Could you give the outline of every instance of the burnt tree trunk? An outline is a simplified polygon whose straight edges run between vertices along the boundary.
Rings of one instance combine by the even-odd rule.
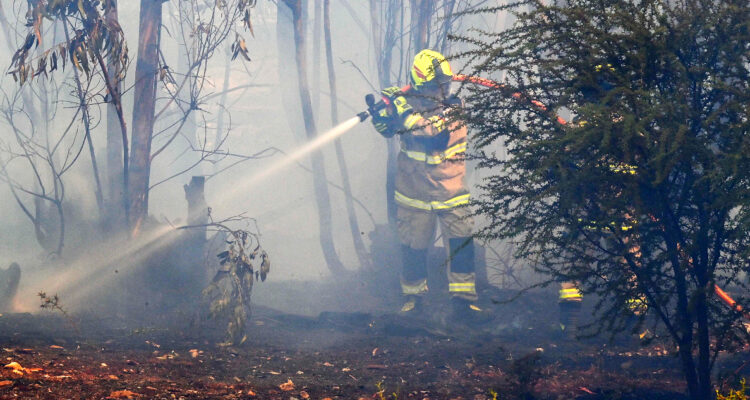
[[[199,240],[199,242],[205,242],[206,236],[206,225],[209,221],[208,216],[208,208],[205,199],[205,177],[201,176],[193,176],[189,184],[184,186],[185,194],[188,206],[188,212],[187,217],[188,225],[198,227],[191,230]]]
[[[370,266],[368,254],[361,235],[359,226],[352,199],[352,191],[345,156],[340,138],[337,138],[334,143],[338,162],[342,178],[342,184],[345,195],[345,202],[349,220],[349,224],[355,250],[361,266],[366,268]],[[333,61],[332,48],[332,41],[330,15],[330,0],[324,0],[323,7],[323,18],[327,67],[328,73],[331,104],[331,121],[334,126],[338,124],[337,93],[336,80]]]
[[[21,274],[20,266],[14,262],[6,269],[0,269],[0,312],[8,312],[13,310],[13,300],[17,292],[20,280]]]
[[[311,156],[313,175],[313,181],[316,203],[318,209],[320,242],[324,257],[330,270],[335,273],[343,272],[344,268],[336,253],[332,233],[332,215],[323,155],[320,151],[314,151]],[[302,4],[302,0],[284,0],[285,4],[292,10],[293,18],[295,45],[295,55],[301,105],[306,135],[310,141],[317,136],[310,95],[307,74],[305,35]]]
[[[186,282],[190,289],[187,293],[199,294],[207,279],[206,270],[203,268],[204,264],[206,241],[207,225],[209,221],[208,207],[205,198],[205,177],[201,176],[193,176],[189,184],[184,186],[185,196],[187,203],[187,225],[192,228],[185,230],[185,246],[182,252],[181,272],[184,276]]]
[[[126,205],[129,217],[129,225],[132,235],[137,235],[142,223],[148,212],[148,194],[151,160],[151,147],[154,123],[157,84],[158,80],[160,35],[162,20],[162,0],[141,0],[139,31],[138,57],[136,65],[133,116],[130,161],[129,188],[129,198]]]
[[[37,243],[46,251],[51,254],[57,253],[59,248],[60,239],[63,235],[58,214],[53,211],[52,206],[53,201],[35,195],[33,202],[34,202],[34,213],[32,221],[34,222],[35,236]]]

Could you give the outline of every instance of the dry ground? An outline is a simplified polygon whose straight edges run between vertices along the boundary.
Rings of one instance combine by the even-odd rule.
[[[188,315],[174,314],[169,318],[145,318],[136,324],[117,314],[106,318],[78,315],[68,318],[56,313],[2,315],[0,319],[0,349],[5,367],[0,370],[0,398],[81,399],[129,398],[163,399],[494,399],[683,399],[684,386],[673,351],[660,339],[643,348],[635,338],[625,335],[612,342],[604,339],[573,340],[555,331],[556,309],[552,296],[536,296],[510,304],[489,301],[486,305],[494,316],[492,322],[473,328],[450,324],[445,304],[438,299],[430,299],[430,316],[422,320],[405,320],[387,312],[324,312],[316,317],[299,316],[264,307],[255,307],[248,343],[237,347],[219,346],[223,327],[215,321],[196,322]],[[749,351],[724,357],[716,371],[733,371],[746,374],[743,363],[750,357]]]

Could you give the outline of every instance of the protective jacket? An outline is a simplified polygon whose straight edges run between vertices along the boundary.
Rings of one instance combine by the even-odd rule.
[[[459,120],[445,120],[446,106],[436,106],[433,101],[416,96],[407,96],[408,100],[415,112],[407,118],[404,124],[406,130],[400,137],[400,153],[397,160],[398,167],[396,179],[395,201],[402,206],[428,211],[448,210],[469,203],[469,191],[465,183],[465,156],[467,149],[467,127]]]

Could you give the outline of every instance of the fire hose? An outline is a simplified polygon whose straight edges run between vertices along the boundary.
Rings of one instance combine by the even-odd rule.
[[[374,94],[368,94],[365,98],[368,109],[357,114],[359,118],[360,122],[364,122],[369,116],[374,115],[388,106],[390,101],[387,97],[383,97],[380,101],[376,102]],[[506,86],[490,79],[474,76],[457,74],[452,77],[453,82],[458,82],[469,83],[493,89],[505,90]],[[718,285],[714,284],[714,292],[729,308],[743,315],[746,319],[750,320],[750,312],[745,311],[730,295],[723,290]],[[532,105],[540,111],[547,112],[547,108],[544,104],[537,100],[529,98],[521,92],[515,92],[509,91],[509,96],[519,101],[527,102]],[[402,86],[397,96],[407,94],[413,89],[411,85]],[[555,120],[561,125],[567,125],[567,121],[560,116],[554,115]]]
[[[383,97],[380,101],[376,102],[374,94],[368,94],[365,98],[368,109],[357,114],[361,122],[365,121],[369,116],[374,115],[381,110],[388,106],[390,101],[387,97]],[[457,74],[452,77],[453,82],[462,82],[469,83],[494,89],[505,89],[505,86],[492,80],[480,77]],[[510,92],[510,96],[515,99],[521,101],[526,101],[538,109],[546,112],[547,108],[539,100],[529,99],[520,92]],[[402,86],[396,96],[408,94],[413,89],[411,85]],[[555,116],[557,122],[563,125],[568,124],[566,120],[559,116]]]

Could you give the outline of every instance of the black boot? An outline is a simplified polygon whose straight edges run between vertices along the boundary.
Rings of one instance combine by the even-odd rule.
[[[421,312],[422,300],[422,296],[427,289],[426,283],[427,273],[426,265],[427,253],[426,249],[420,250],[414,249],[405,245],[401,246],[403,265],[401,278],[402,290],[406,297],[405,302],[398,313],[405,314],[415,314]],[[415,287],[404,287],[416,283]]]
[[[421,315],[423,313],[422,296],[408,295],[405,299],[404,303],[398,313],[402,315],[417,316]]]
[[[561,301],[559,304],[559,323],[561,331],[569,337],[574,338],[577,332],[578,324],[582,306],[581,301]]]
[[[485,310],[481,308],[474,302],[455,296],[451,298],[451,320],[461,324],[472,325],[481,324],[491,321],[491,315]]]

